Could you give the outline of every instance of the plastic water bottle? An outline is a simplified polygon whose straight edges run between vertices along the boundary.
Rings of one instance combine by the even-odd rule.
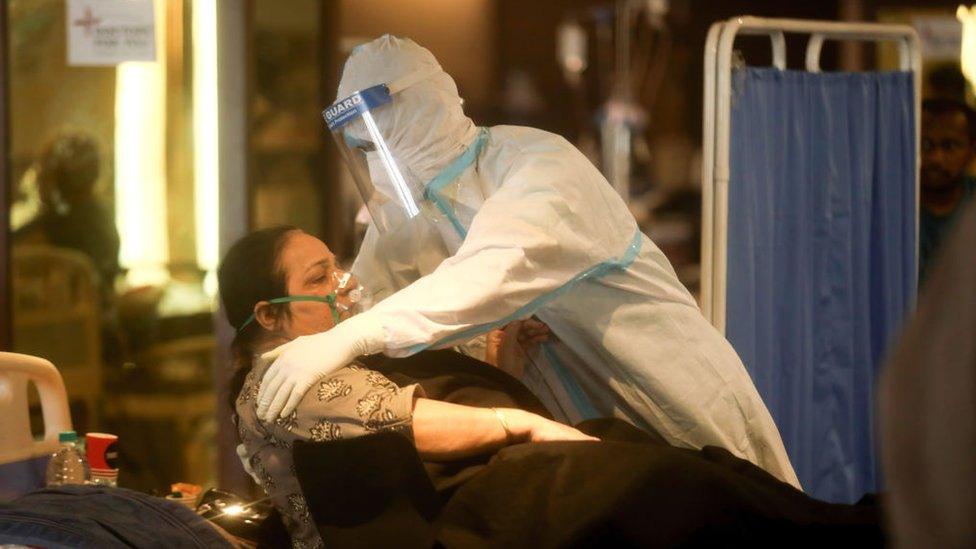
[[[69,484],[85,484],[89,476],[89,469],[87,461],[77,444],[77,434],[73,431],[66,431],[59,434],[60,449],[52,455],[47,466],[46,479],[47,486],[53,486]]]

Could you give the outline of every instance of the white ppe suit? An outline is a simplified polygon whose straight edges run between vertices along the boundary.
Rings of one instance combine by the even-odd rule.
[[[638,228],[626,205],[600,173],[576,148],[559,136],[536,129],[508,126],[480,130],[463,112],[456,85],[427,50],[408,40],[385,36],[355,49],[345,66],[337,97],[419,72],[434,73],[398,93],[389,107],[375,113],[375,120],[401,168],[422,181],[431,181],[454,169],[439,192],[451,222],[420,214],[396,231],[381,234],[372,226],[351,271],[375,294],[377,304],[356,318],[357,326],[380,326],[374,338],[363,337],[356,349],[402,357],[426,348],[457,345],[510,321],[534,315],[549,325],[555,337],[526,368],[522,381],[562,420],[571,424],[592,416],[613,416],[660,433],[672,444],[683,447],[719,446],[766,469],[781,480],[799,486],[775,424],[739,358],[725,339],[706,321],[662,252]],[[457,165],[457,159],[474,146],[481,148],[469,165]]]

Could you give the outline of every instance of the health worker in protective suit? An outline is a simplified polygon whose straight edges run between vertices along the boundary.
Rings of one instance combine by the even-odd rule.
[[[324,333],[299,338],[273,352],[278,357],[262,379],[258,414],[266,420],[289,415],[316,380],[362,355],[381,352],[397,358],[426,349],[459,345],[502,325],[534,315],[549,325],[554,336],[527,365],[521,379],[564,423],[574,424],[590,417],[615,416],[664,436],[672,444],[687,447],[719,446],[760,466],[784,481],[799,485],[774,422],[735,351],[705,319],[662,252],[639,228],[623,201],[593,165],[564,138],[538,129],[510,126],[480,128],[464,114],[456,86],[429,51],[408,40],[385,36],[356,48],[344,66],[336,103],[322,113],[368,205],[373,221],[352,270],[378,300],[373,307]]]

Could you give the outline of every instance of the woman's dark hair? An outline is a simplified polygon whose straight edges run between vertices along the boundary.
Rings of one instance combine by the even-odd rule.
[[[253,312],[255,303],[287,295],[286,276],[280,264],[280,254],[291,233],[300,229],[290,226],[277,226],[256,231],[238,240],[225,255],[218,269],[218,280],[220,297],[229,322],[237,331],[231,345],[234,374],[230,385],[229,400],[231,411],[235,411],[235,401],[252,366],[252,357],[255,341],[262,329],[257,320],[253,321],[242,330],[240,328]],[[287,314],[287,304],[271,305],[279,309],[279,314]]]

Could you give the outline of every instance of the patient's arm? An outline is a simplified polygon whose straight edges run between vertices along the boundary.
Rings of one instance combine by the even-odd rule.
[[[496,409],[472,407],[417,397],[414,402],[413,417],[413,434],[417,450],[422,459],[432,461],[445,461],[467,457],[495,450],[512,443],[552,440],[597,440],[573,428],[519,409],[503,408]],[[503,421],[507,424],[510,434],[506,432]]]
[[[354,364],[339,370],[322,380],[307,393],[295,411],[287,417],[270,422],[258,422],[254,403],[259,372],[250,374],[237,403],[240,420],[246,424],[258,423],[254,431],[274,446],[289,445],[295,440],[325,441],[352,438],[384,430],[395,430],[413,437],[418,452],[423,459],[432,461],[457,459],[496,450],[506,445],[521,442],[552,440],[596,440],[573,428],[518,409],[500,408],[497,414],[493,409],[466,406],[424,398],[423,388],[416,384],[400,388],[380,373]],[[503,420],[511,433],[506,433]]]

